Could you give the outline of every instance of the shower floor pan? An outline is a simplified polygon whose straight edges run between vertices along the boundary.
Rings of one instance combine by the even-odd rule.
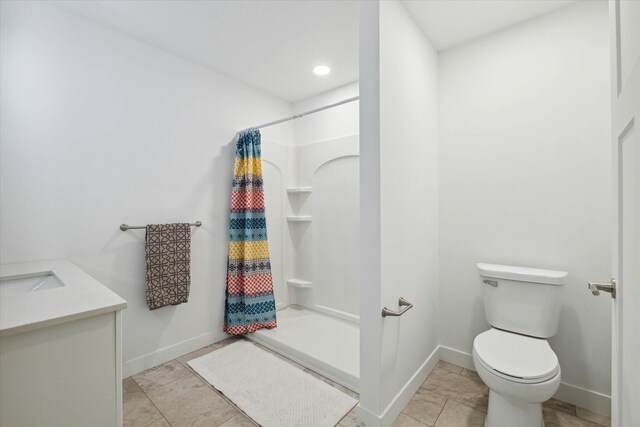
[[[359,325],[351,322],[340,319],[298,306],[289,306],[277,312],[278,327],[270,330],[260,330],[248,335],[250,339],[273,350],[326,377],[358,393],[359,373]]]

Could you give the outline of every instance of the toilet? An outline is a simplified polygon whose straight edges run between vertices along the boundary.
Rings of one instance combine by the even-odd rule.
[[[473,362],[478,374],[490,390],[488,412],[484,422],[485,427],[544,427],[541,404],[553,396],[561,382],[561,371],[557,357],[546,340],[556,334],[560,313],[562,289],[567,280],[568,272],[530,268],[478,263],[477,267],[480,275],[486,319],[492,328],[475,337],[473,347]]]

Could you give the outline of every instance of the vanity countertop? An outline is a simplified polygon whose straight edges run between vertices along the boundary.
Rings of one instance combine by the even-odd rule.
[[[121,310],[127,307],[127,302],[115,293],[68,260],[50,260],[0,265],[0,286],[9,279],[26,278],[47,274],[54,274],[64,286],[55,287],[33,291],[12,293],[0,296],[0,336],[6,336],[114,311]]]

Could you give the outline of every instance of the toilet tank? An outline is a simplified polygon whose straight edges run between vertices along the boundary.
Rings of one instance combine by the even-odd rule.
[[[556,335],[560,314],[562,289],[567,280],[568,272],[521,267],[478,263],[477,266],[480,276],[486,319],[492,326],[504,330],[541,338],[548,338]]]

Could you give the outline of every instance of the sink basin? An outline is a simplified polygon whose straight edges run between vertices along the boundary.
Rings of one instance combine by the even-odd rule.
[[[81,319],[118,311],[126,308],[126,301],[68,260],[47,260],[21,263],[0,264],[0,338]]]
[[[41,290],[57,288],[65,285],[53,272],[41,272],[26,276],[0,277],[0,297],[19,295]]]

